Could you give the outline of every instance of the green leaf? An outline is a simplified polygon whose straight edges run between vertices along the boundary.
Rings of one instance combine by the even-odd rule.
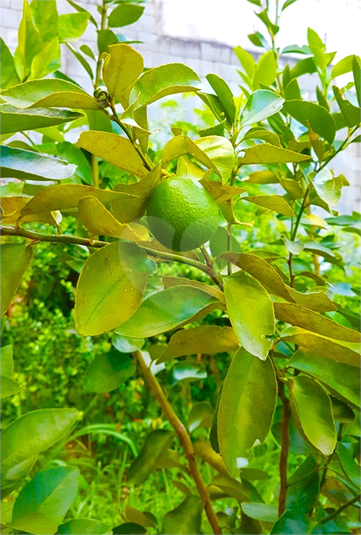
[[[300,100],[302,99],[301,94],[301,92],[297,79],[293,78],[287,85],[284,91],[286,101],[297,99]]]
[[[32,411],[25,414],[16,420],[1,432],[1,444],[2,458],[1,465],[3,486],[12,488],[17,483],[17,479],[26,475],[33,465],[38,454],[47,449],[64,437],[75,422],[78,416],[78,412],[73,409],[43,409]]]
[[[270,47],[267,41],[263,35],[259,32],[258,31],[256,32],[248,35],[248,37],[252,44],[259,47],[264,48],[268,50]]]
[[[17,382],[13,379],[12,378],[7,376],[1,375],[0,378],[0,399],[3,399],[13,395],[19,392],[19,386]]]
[[[193,381],[202,380],[207,378],[207,373],[203,365],[196,362],[186,361],[176,362],[172,367],[170,373],[170,383],[172,387],[178,382],[186,380],[189,381]]]
[[[279,136],[273,132],[262,127],[254,127],[247,131],[242,141],[250,139],[256,139],[265,141],[273,145],[281,147],[281,145]],[[252,176],[267,176],[273,179],[269,183],[278,183],[278,180],[276,174],[270,171],[259,171],[261,172],[252,173],[248,176],[254,175]],[[252,182],[249,179],[248,182]],[[266,183],[268,182],[264,182],[262,183]]]
[[[29,5],[28,1],[24,0],[23,9],[23,16],[18,29],[18,45],[15,51],[14,56],[15,67],[20,81],[24,81],[30,74],[33,58],[41,51],[42,45],[42,39],[40,34],[35,27]]]
[[[359,125],[361,121],[361,109],[355,106],[348,101],[344,99],[342,95],[340,90],[334,85],[332,88],[337,102],[341,112],[342,116],[343,116],[348,127],[352,128],[351,127]]]
[[[348,342],[359,342],[359,333],[335,322],[308,308],[303,307],[296,304],[284,303],[274,303],[275,316],[279,320],[321,335],[332,339],[341,340]]]
[[[295,214],[292,208],[285,199],[284,197],[276,195],[259,195],[257,196],[252,196],[244,197],[240,200],[250,202],[263,207],[269,210],[275,211],[288,217],[294,217]]]
[[[311,378],[304,375],[300,375],[289,380],[287,384],[289,385],[291,406],[296,420],[299,424],[302,433],[312,445],[324,455],[331,455],[336,447],[337,439],[336,430],[332,412],[331,402],[329,397],[321,385]]]
[[[58,527],[57,535],[111,535],[112,531],[108,527],[107,525],[102,522],[96,520],[88,519],[73,519]]]
[[[277,75],[277,62],[273,51],[269,51],[261,56],[257,64],[255,72],[253,81],[253,85],[255,89],[259,88],[261,85],[266,86],[271,86],[275,80]]]
[[[241,118],[241,125],[244,126],[253,124],[263,120],[276,113],[282,108],[284,99],[276,94],[272,91],[261,89],[252,93],[242,111]]]
[[[137,524],[133,522],[126,522],[112,529],[112,531],[113,535],[142,535],[147,533],[145,528],[141,525]]]
[[[347,438],[345,441],[339,441],[337,445],[337,451],[341,464],[341,465],[347,476],[358,489],[361,483],[361,479],[360,474],[359,465],[353,453],[354,444],[347,442]],[[357,444],[354,445],[356,446],[355,450],[357,450]]]
[[[227,83],[221,78],[215,74],[207,74],[206,78],[220,100],[224,108],[231,123],[233,123],[235,119],[236,109],[235,107],[233,95]]]
[[[75,304],[75,322],[78,333],[94,336],[111,330],[118,325],[127,321],[138,308],[141,302],[148,276],[155,272],[155,264],[140,248],[130,243],[122,242],[116,242],[100,249],[91,255],[85,264],[79,278],[76,291]]]
[[[337,306],[333,302],[324,292],[311,292],[303,293],[299,292],[292,288],[289,288],[289,291],[295,302],[300,305],[311,309],[320,312],[333,311],[337,310]]]
[[[19,84],[20,81],[16,71],[15,66],[14,59],[11,53],[4,40],[0,37],[0,87],[3,89]]]
[[[360,385],[358,368],[342,363],[336,362],[330,359],[326,359],[313,352],[305,352],[298,350],[292,357],[289,362],[289,366],[302,371],[314,377],[323,383],[333,391],[342,396],[341,399],[345,399],[360,408]]]
[[[201,528],[203,504],[199,497],[194,495],[191,495],[186,497],[182,503],[174,509],[166,514],[163,519],[162,532],[165,535],[193,535],[201,532]]]
[[[235,186],[228,186],[214,180],[201,179],[200,182],[207,190],[211,195],[217,203],[218,205],[222,207],[222,205],[234,197],[240,195],[246,191],[246,189]]]
[[[250,448],[255,444],[255,440],[264,441],[271,427],[277,400],[277,385],[274,370],[270,358],[263,362],[249,353],[244,349],[240,349],[234,356],[228,371],[223,387],[220,400],[217,421],[220,452],[231,477],[239,477],[238,459],[248,457]]]
[[[158,429],[151,432],[147,435],[142,449],[137,458],[134,460],[127,473],[127,480],[129,484],[140,485],[146,481],[151,473],[155,470],[158,462],[171,445],[175,435],[170,431],[163,429]]]
[[[310,28],[308,28],[308,44],[310,49],[314,56],[316,63],[321,71],[325,71],[327,64],[327,60],[325,51],[326,47],[322,40],[316,32]]]
[[[171,63],[150,69],[144,73],[138,80],[135,85],[131,95],[131,103],[136,102],[136,108],[148,105],[164,97],[172,94],[188,92],[197,92],[200,88],[200,79],[196,73],[190,68],[180,63]]]
[[[101,109],[94,98],[89,95],[78,86],[65,80],[55,79],[44,79],[42,80],[35,80],[29,81],[4,91],[1,94],[1,98],[9,104],[18,108],[34,108],[63,107],[89,109]]]
[[[58,20],[59,28],[59,39],[61,43],[69,43],[77,41],[82,35],[85,31],[87,27],[90,14],[84,11],[84,12],[66,14],[60,15]]]
[[[175,333],[171,338],[167,347],[157,361],[159,363],[181,356],[196,354],[214,354],[226,352],[232,352],[239,348],[239,344],[233,330],[229,327],[222,327],[215,325],[205,325],[190,329],[182,330]]]
[[[357,56],[353,56],[353,62],[352,67],[353,73],[356,92],[357,97],[359,106],[361,106],[361,73],[360,58]]]
[[[86,150],[91,153],[125,171],[133,174],[139,177],[145,177],[148,173],[141,158],[129,139],[127,139],[117,134],[95,131],[95,130],[82,132],[76,144],[76,146]]]
[[[145,299],[133,316],[126,322],[118,326],[115,330],[117,334],[137,338],[145,338],[166,332],[191,321],[198,313],[211,306],[216,308],[221,305],[220,301],[212,297],[207,293],[194,287],[174,286],[158,292],[154,293]]]
[[[58,158],[42,155],[33,151],[27,151],[20,149],[10,147],[2,145],[1,148],[1,171],[2,177],[6,177],[17,178],[21,180],[34,180],[38,181],[47,180],[61,180],[69,178],[75,173],[76,166]]]
[[[241,504],[242,510],[245,514],[251,518],[262,521],[269,522],[273,523],[277,521],[278,515],[277,507],[273,505],[269,505],[262,503],[249,502],[245,502]]]
[[[92,69],[90,65],[83,55],[74,48],[70,43],[66,43],[67,48],[69,49],[74,56],[79,62],[83,67],[89,76],[93,83],[94,78],[94,74]]]
[[[332,116],[325,108],[313,102],[309,102],[297,99],[295,100],[286,101],[283,106],[283,110],[288,113],[299,122],[308,128],[310,126],[313,132],[314,132],[324,139],[331,143],[334,141],[336,130],[336,126]]]
[[[51,73],[61,68],[61,56],[59,39],[57,37],[44,45],[41,50],[34,58],[32,62],[31,69],[31,73],[28,80],[32,80],[46,76]]]
[[[13,349],[13,345],[5,345],[7,346],[2,346],[0,349],[0,374],[1,376],[5,376],[12,377],[14,373]]]
[[[108,18],[108,25],[111,27],[123,27],[135,23],[142,15],[145,8],[140,5],[128,3],[121,3],[111,12]]]
[[[113,98],[117,98],[125,110],[129,105],[129,99],[131,91],[136,81],[143,71],[144,64],[143,57],[131,47],[125,44],[114,44],[109,47],[109,54],[104,61],[103,70],[103,79],[109,91]]]
[[[295,510],[299,512],[301,511],[305,513],[311,514],[318,500],[320,492],[320,468],[316,456],[313,454],[307,457],[298,467],[296,471],[289,478],[289,485],[286,503],[286,510]]]
[[[16,133],[28,130],[33,130],[50,126],[63,124],[79,118],[83,116],[82,114],[66,110],[41,108],[33,109],[19,109],[7,104],[0,104],[0,110],[1,132],[3,134]]]
[[[286,511],[277,521],[273,527],[270,535],[284,535],[295,534],[304,535],[310,532],[314,524],[311,518],[303,513],[298,511]]]
[[[279,30],[279,25],[278,27],[275,23],[274,25],[269,18],[268,12],[268,8],[258,13],[256,13],[256,15],[265,25],[268,30],[271,34],[275,35],[277,34]]]
[[[216,167],[218,169],[218,173],[225,182],[229,180],[231,176],[235,162],[235,155],[233,147],[229,140],[220,136],[208,136],[195,140],[195,144],[206,154]]]
[[[331,79],[333,79],[349,72],[352,72],[353,68],[353,60],[354,56],[353,55],[349,55],[344,58],[334,65],[331,72]]]
[[[283,5],[282,7],[282,11],[284,10],[291,5],[297,1],[298,0],[286,0]]]
[[[82,7],[74,1],[70,0],[67,0],[68,3],[77,11],[81,13],[85,13],[84,12],[89,14],[89,19],[94,25],[97,29],[98,26],[96,21],[92,15]],[[41,1],[43,0],[39,0]]]
[[[58,466],[47,470],[40,472],[28,483],[22,489],[14,504],[11,527],[20,530],[34,532],[40,535],[46,535],[50,533],[54,533],[68,510],[76,498],[79,482],[80,475],[79,471],[75,468],[64,466]]]
[[[1,316],[3,316],[8,308],[21,282],[22,278],[28,267],[33,257],[33,251],[31,246],[18,243],[1,243],[1,250],[0,263],[1,267]]]
[[[245,273],[241,272],[224,279],[224,289],[228,312],[229,317],[235,332],[242,346],[250,353],[263,360],[267,359],[266,358],[272,343],[265,337],[272,335],[275,329],[273,308],[271,299],[265,289],[252,277]]]
[[[130,354],[121,353],[115,349],[105,354],[96,356],[86,370],[84,378],[84,387],[86,391],[100,393],[110,392],[120,386],[130,377],[134,374],[135,370],[134,360]]]
[[[250,53],[243,49],[239,46],[238,46],[234,48],[234,51],[239,60],[247,75],[250,80],[253,80],[255,71],[255,62],[253,57]]]
[[[108,53],[109,53],[109,46],[111,45],[115,45],[119,43],[118,37],[116,35],[112,30],[108,29],[103,29],[105,30],[97,30],[97,42],[99,54]]]
[[[245,253],[241,254],[231,253],[222,253],[221,258],[239,267],[251,275],[261,283],[267,291],[284,299],[291,302],[295,302],[290,293],[290,289],[286,286],[281,277],[273,267],[265,260],[253,254]]]
[[[59,210],[60,211],[77,207],[81,199],[91,196],[96,198],[108,207],[112,201],[120,199],[133,199],[132,194],[126,194],[126,193],[100,189],[89,186],[74,184],[66,184],[64,185],[54,186],[48,187],[38,193],[31,199],[21,211],[22,216]]]
[[[30,9],[34,24],[42,39],[43,43],[50,41],[58,36],[58,15],[56,3],[56,0],[47,0],[46,4],[41,0],[31,0]]]
[[[191,433],[196,429],[200,427],[210,428],[212,426],[212,422],[214,414],[214,410],[210,403],[206,401],[202,401],[194,404],[189,412],[188,421],[187,425],[190,433]]]
[[[311,157],[306,155],[295,152],[272,145],[267,143],[263,143],[247,149],[244,149],[244,156],[238,159],[240,165],[251,164],[262,164],[285,163],[293,163],[312,160]]]

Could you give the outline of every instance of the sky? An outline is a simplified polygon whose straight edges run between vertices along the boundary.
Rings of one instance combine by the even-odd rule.
[[[247,34],[257,31],[263,31],[264,25],[254,14],[254,10],[258,8],[246,0],[183,0],[179,2],[172,0],[163,0],[163,10],[164,32],[169,35],[193,39],[216,41],[233,46],[239,45],[248,49],[256,49],[247,38]],[[277,36],[276,45],[281,47],[291,44],[306,45],[308,27],[314,29],[326,43],[328,51],[339,51],[336,60],[351,54],[361,54],[361,0],[299,0],[284,10],[281,21],[281,29]],[[270,0],[271,8],[274,14],[275,0]],[[284,0],[280,0],[281,6]]]

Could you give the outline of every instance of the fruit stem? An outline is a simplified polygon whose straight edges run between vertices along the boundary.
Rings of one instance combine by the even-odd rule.
[[[203,502],[205,511],[209,522],[215,535],[223,532],[222,531],[212,505],[208,489],[202,477],[196,462],[194,448],[190,437],[184,425],[180,420],[167,399],[164,392],[156,378],[152,373],[145,362],[140,350],[133,353],[139,368],[148,386],[157,400],[165,416],[177,435],[183,447],[188,463],[189,472],[193,479],[197,487],[200,497]]]

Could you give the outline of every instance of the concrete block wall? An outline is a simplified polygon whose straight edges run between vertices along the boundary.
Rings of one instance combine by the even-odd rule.
[[[147,0],[144,13],[138,22],[128,27],[115,29],[115,33],[122,33],[130,40],[143,42],[132,45],[143,55],[146,67],[151,68],[165,63],[182,62],[193,68],[202,79],[209,73],[215,73],[226,80],[235,94],[239,94],[240,90],[238,85],[241,80],[237,72],[239,62],[231,46],[220,43],[204,41],[197,39],[184,39],[164,34],[162,0]],[[349,147],[346,154],[342,154],[334,160],[333,166],[338,173],[344,173],[352,186],[345,188],[339,208],[343,213],[361,209],[361,143],[355,143]],[[17,45],[17,29],[21,19],[23,0],[0,0],[0,34],[13,52]],[[72,77],[88,91],[92,93],[92,84],[86,72],[68,49],[63,44],[62,71]],[[96,34],[94,26],[90,23],[80,42],[88,45],[95,53]],[[99,0],[79,0],[79,4],[92,13],[95,18],[100,19],[96,7]],[[301,80],[302,88],[306,93],[313,94],[315,89],[315,79],[311,76],[304,76]],[[65,0],[57,0],[58,10],[61,14],[75,11]],[[86,58],[91,63],[92,59]]]

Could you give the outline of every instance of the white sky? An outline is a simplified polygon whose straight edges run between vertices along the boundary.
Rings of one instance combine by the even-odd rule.
[[[248,49],[255,49],[248,39],[246,35],[257,30],[265,34],[265,28],[263,24],[254,14],[254,10],[261,11],[258,7],[244,0],[182,0],[178,2],[174,0],[163,0],[163,18],[164,26],[163,30],[166,34],[185,38],[215,41],[233,46],[239,45]],[[281,47],[292,44],[302,45],[307,43],[307,27],[312,27],[327,44],[328,52],[338,50],[337,61],[348,54],[361,54],[361,0],[298,0],[283,12],[281,20],[281,29],[277,36],[276,44]],[[271,6],[274,10],[274,0],[270,0]],[[280,0],[281,6],[284,0]]]

